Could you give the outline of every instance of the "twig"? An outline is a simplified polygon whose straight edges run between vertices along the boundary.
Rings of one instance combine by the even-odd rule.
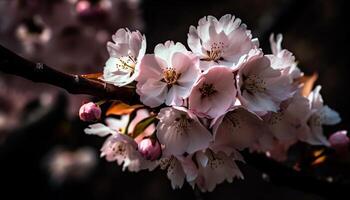
[[[42,63],[34,63],[23,58],[14,53],[8,49],[0,45],[0,72],[6,73],[19,76],[30,80],[36,82],[46,83],[52,85],[62,88],[66,90],[72,94],[85,94],[95,96],[101,98],[111,98],[123,101],[129,103],[134,103],[139,101],[137,95],[133,89],[123,87],[119,87],[96,80],[85,78],[83,76],[64,73],[56,70]]]

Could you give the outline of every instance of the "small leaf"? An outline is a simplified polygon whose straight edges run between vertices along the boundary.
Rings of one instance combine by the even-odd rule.
[[[103,73],[101,72],[98,73],[86,74],[81,75],[81,77],[89,79],[100,79],[103,75]]]
[[[115,103],[107,110],[106,115],[106,116],[113,115],[123,115],[132,113],[134,110],[140,108],[144,106],[139,104],[134,105],[130,105],[120,102],[116,103]]]
[[[318,74],[316,73],[311,74],[313,75],[307,76],[305,75],[298,79],[298,82],[302,84],[303,84],[302,91],[301,89],[301,94],[305,97],[307,97],[309,95],[313,88],[314,84],[316,81],[318,77]]]
[[[135,138],[140,134],[150,125],[156,120],[156,115],[151,115],[153,116],[150,116],[142,120],[136,125],[132,134],[132,137]]]
[[[326,160],[326,156],[321,156],[319,157],[313,161],[311,165],[313,166],[321,164],[325,162]]]

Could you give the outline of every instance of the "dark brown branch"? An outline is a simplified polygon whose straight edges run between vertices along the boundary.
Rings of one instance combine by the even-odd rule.
[[[19,76],[30,80],[36,82],[46,83],[52,85],[62,88],[66,90],[72,94],[85,94],[95,96],[101,98],[111,98],[123,101],[128,103],[132,103],[137,102],[138,98],[134,90],[129,88],[119,87],[96,80],[90,79],[85,78],[80,75],[76,75],[64,73],[56,70],[44,64],[40,63],[34,63],[23,58],[14,53],[1,45],[0,46],[0,71],[6,73]]]

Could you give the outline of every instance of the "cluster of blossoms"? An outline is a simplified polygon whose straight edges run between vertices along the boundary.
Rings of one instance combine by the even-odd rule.
[[[152,170],[158,166],[165,170],[173,188],[181,188],[185,180],[193,187],[197,186],[202,191],[212,191],[216,185],[226,180],[230,182],[235,178],[244,178],[235,162],[245,162],[239,151],[245,149],[262,152],[281,160],[285,157],[285,150],[299,140],[314,145],[331,145],[323,134],[322,125],[331,125],[340,122],[339,114],[323,104],[319,85],[305,97],[301,94],[302,86],[299,80],[303,75],[299,69],[292,53],[281,47],[282,36],[271,36],[271,46],[272,54],[265,55],[259,47],[258,39],[252,38],[251,33],[239,18],[228,14],[218,19],[210,15],[200,19],[197,27],[190,26],[187,41],[190,51],[181,43],[170,41],[155,46],[153,54],[146,54],[146,38],[139,32],[126,29],[119,29],[107,45],[110,56],[104,68],[102,80],[120,87],[125,86],[131,87],[136,85],[136,91],[145,107],[135,109],[134,114],[124,114],[117,118],[106,117],[106,124],[100,123],[91,125],[84,131],[88,134],[94,134],[100,136],[109,136],[102,148],[102,155],[109,161],[115,161],[129,171]],[[95,110],[92,116],[101,112]]]

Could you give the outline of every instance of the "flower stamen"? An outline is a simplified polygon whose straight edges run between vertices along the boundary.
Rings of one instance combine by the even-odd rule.
[[[213,84],[210,84],[204,83],[201,88],[199,88],[200,93],[201,91],[201,98],[209,97],[210,96],[216,93],[217,91],[216,92],[215,88]]]
[[[132,57],[134,56],[128,55],[130,56],[123,56],[119,58],[117,63],[116,66],[118,69],[123,70],[129,71],[132,72],[134,71],[136,64],[136,60]]]
[[[219,60],[220,60],[224,59],[222,57],[224,53],[224,50],[223,50],[225,46],[223,42],[217,42],[219,43],[214,42],[211,46],[210,51],[207,51],[207,58],[202,59],[202,60],[209,61],[215,61],[215,62]]]
[[[266,89],[266,82],[262,79],[256,75],[249,75],[247,78],[243,77],[244,79],[243,88],[250,92],[251,93],[264,92]]]
[[[170,67],[166,68],[163,72],[163,76],[164,80],[168,85],[172,85],[176,83],[180,75],[180,74],[176,72],[174,68]]]

